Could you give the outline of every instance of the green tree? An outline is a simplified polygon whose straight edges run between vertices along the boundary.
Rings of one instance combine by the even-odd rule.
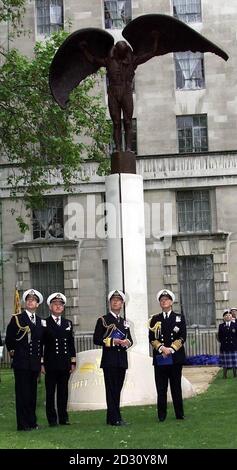
[[[10,21],[13,26],[19,24],[21,18],[25,10],[24,6],[25,4],[25,0],[0,0],[0,22],[5,21]]]
[[[93,91],[96,80],[101,80],[101,76],[87,78],[71,95],[70,104],[66,110],[62,110],[54,101],[50,92],[48,83],[49,67],[56,50],[65,39],[68,33],[62,31],[53,34],[46,42],[36,43],[33,58],[28,58],[15,49],[4,54],[4,62],[0,70],[0,130],[1,158],[12,164],[12,172],[9,176],[8,182],[12,191],[12,196],[21,196],[28,209],[41,206],[44,196],[50,188],[49,179],[50,175],[60,174],[58,184],[63,184],[66,190],[70,191],[75,180],[75,173],[79,171],[82,163],[85,159],[93,159],[99,162],[99,173],[107,172],[109,161],[106,156],[111,134],[111,128],[106,119],[106,109],[102,105],[101,96]],[[24,221],[18,216],[18,221],[22,230],[28,228]]]

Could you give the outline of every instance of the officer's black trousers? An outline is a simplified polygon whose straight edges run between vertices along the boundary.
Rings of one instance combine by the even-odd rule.
[[[107,424],[114,424],[121,421],[120,406],[120,396],[124,381],[126,370],[125,368],[117,367],[103,367],[105,386],[106,391],[107,413]]]
[[[34,428],[36,425],[36,411],[37,389],[37,379],[39,372],[30,370],[18,369],[14,369],[15,381],[15,393],[16,407],[17,429],[22,430],[28,428]]]
[[[70,376],[69,371],[61,370],[55,371],[46,371],[45,379],[46,395],[46,413],[49,424],[57,424],[58,420],[61,424],[68,421],[67,407],[68,395],[68,381]],[[55,392],[56,390],[57,412],[55,406]]]
[[[154,367],[155,371],[155,379],[157,391],[157,404],[158,418],[162,420],[166,417],[167,409],[167,400],[168,382],[170,382],[170,389],[174,408],[176,417],[177,418],[183,417],[184,414],[183,409],[182,391],[181,386],[182,369],[182,365],[178,364],[172,364],[174,365],[156,366]]]

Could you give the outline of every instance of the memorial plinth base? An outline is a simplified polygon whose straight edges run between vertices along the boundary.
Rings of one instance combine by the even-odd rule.
[[[71,376],[69,384],[69,391],[68,410],[88,410],[105,409],[106,405],[104,379],[103,371],[100,367],[101,355],[101,349],[96,349],[82,352],[77,354],[77,360],[78,366]],[[154,376],[154,368],[152,365],[152,358],[142,354],[131,351],[128,352],[129,367],[127,371],[123,389],[121,395],[121,406],[133,406],[157,403],[157,397]],[[183,398],[189,398],[195,395],[195,391],[188,380],[182,377],[182,388]],[[168,401],[171,401],[170,391],[168,391]]]
[[[111,174],[118,174],[125,173],[136,174],[136,154],[130,151],[124,151],[126,152],[119,151],[121,152],[114,152],[111,156]]]

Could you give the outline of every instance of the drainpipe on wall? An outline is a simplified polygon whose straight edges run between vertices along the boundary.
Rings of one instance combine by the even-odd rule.
[[[4,329],[5,327],[5,311],[4,292],[4,269],[3,262],[4,264],[3,255],[3,245],[2,226],[2,203],[0,199],[0,261],[1,277],[1,281],[2,301],[2,325]]]

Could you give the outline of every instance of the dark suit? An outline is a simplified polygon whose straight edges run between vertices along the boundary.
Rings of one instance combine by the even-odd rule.
[[[186,339],[186,325],[184,316],[176,313],[172,311],[168,319],[165,319],[163,313],[157,314],[152,317],[150,323],[149,340],[153,348],[153,362],[155,374],[155,379],[158,398],[157,402],[158,418],[163,421],[166,417],[167,407],[167,397],[168,383],[170,380],[170,387],[176,418],[180,419],[184,416],[181,384],[182,370],[182,366],[185,362],[185,351],[183,345]],[[157,356],[161,355],[159,349],[162,345],[172,348],[172,365],[157,365]]]
[[[68,395],[68,381],[70,376],[71,362],[73,357],[75,361],[76,352],[75,349],[72,322],[62,317],[60,326],[55,322],[51,315],[46,320],[46,325],[44,329],[44,334],[43,338],[44,346],[44,365],[46,374],[45,375],[46,397],[46,413],[49,424],[54,425],[58,420],[61,425],[68,421],[67,407]],[[55,407],[55,391],[57,387],[57,413]]]
[[[129,328],[126,325],[124,319],[120,317],[118,321],[110,312],[108,314],[98,319],[96,325],[93,338],[94,344],[103,346],[102,357],[100,367],[103,369],[106,393],[107,411],[107,424],[115,424],[122,421],[120,410],[120,396],[125,377],[126,369],[128,368],[127,353],[127,348],[120,346],[113,345],[113,340],[111,337],[111,330],[107,330],[107,326],[114,324],[119,330],[123,332],[132,345],[132,340]]]
[[[42,341],[43,329],[40,318],[35,316],[36,321],[35,325],[30,319],[25,311],[16,316],[21,327],[29,327],[29,332],[24,335],[24,331],[19,331],[19,327],[16,322],[16,317],[13,316],[7,328],[5,344],[8,350],[13,355],[12,366],[14,370],[15,380],[15,390],[16,405],[17,427],[18,430],[24,430],[30,428],[35,428],[37,424],[36,415],[37,385],[37,378],[41,369]]]

